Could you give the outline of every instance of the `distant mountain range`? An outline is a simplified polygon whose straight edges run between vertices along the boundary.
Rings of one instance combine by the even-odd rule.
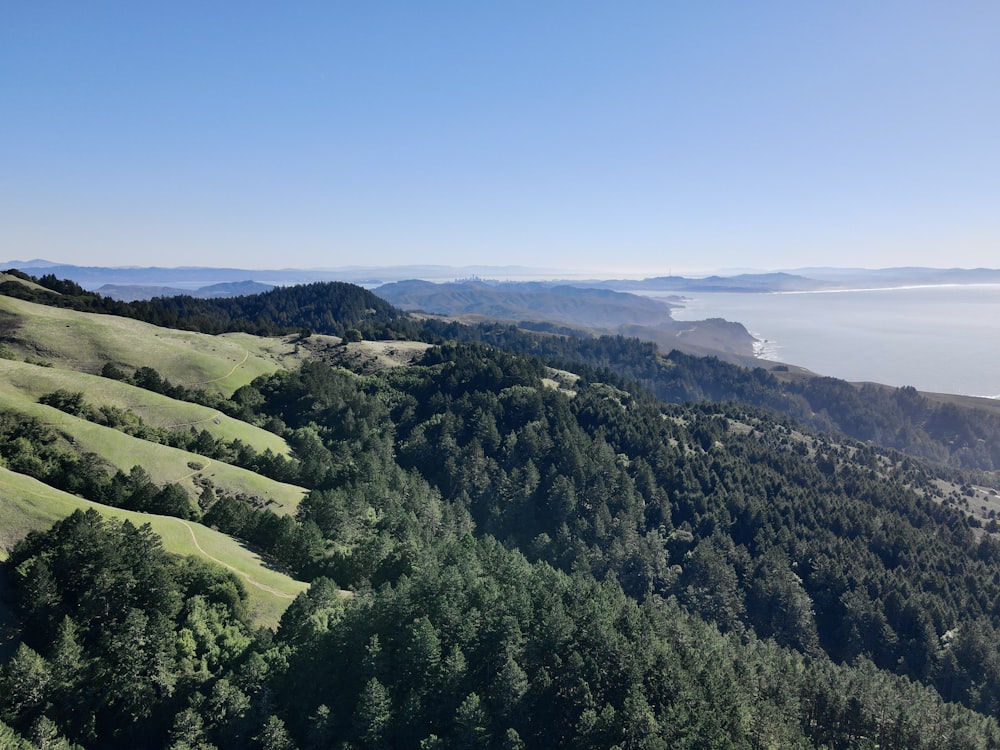
[[[623,290],[646,291],[756,293],[835,290],[842,289],[863,289],[931,285],[1000,283],[1000,269],[942,269],[918,267],[901,267],[884,269],[826,268],[809,268],[788,272],[744,273],[731,276],[714,275],[702,278],[692,278],[677,276],[653,277],[640,280],[609,280],[591,283],[587,285]]]
[[[833,288],[854,287],[866,288],[875,287],[894,287],[916,285],[966,284],[1000,283],[1000,269],[978,268],[972,269],[952,268],[944,269],[921,267],[902,267],[879,269],[817,267],[798,269],[794,273],[830,284]]]
[[[764,293],[949,284],[1000,283],[1000,269],[976,269],[909,267],[878,269],[811,267],[781,272],[744,273],[696,278],[670,275],[637,279],[582,279],[572,271],[518,266],[468,266],[414,265],[383,267],[361,266],[309,269],[254,269],[199,267],[115,267],[79,266],[37,259],[28,261],[11,260],[0,264],[3,269],[14,268],[35,275],[51,273],[59,278],[71,279],[87,289],[123,300],[182,294],[201,296],[226,296],[259,292],[275,286],[285,286],[322,281],[344,281],[371,288],[413,279],[447,283],[493,279],[495,288],[512,291],[511,284],[527,283],[609,289],[619,291]],[[248,286],[250,280],[257,283],[256,287]]]
[[[251,281],[240,281],[238,282],[224,282],[193,289],[185,289],[163,286],[127,285],[105,284],[94,290],[104,296],[123,301],[147,300],[157,297],[168,297],[182,295],[187,295],[198,298],[209,299],[262,293],[274,289],[274,285]]]
[[[378,286],[390,282],[416,278],[441,281],[478,277],[507,279],[554,278],[564,271],[513,266],[494,266],[480,265],[459,267],[430,265],[413,265],[386,267],[348,266],[337,268],[313,268],[251,269],[220,267],[120,267],[80,266],[36,259],[28,261],[12,260],[0,264],[1,269],[14,268],[33,275],[52,274],[59,278],[71,279],[92,292],[105,285],[124,286],[168,287],[182,289],[189,295],[193,290],[223,283],[242,282],[249,279],[271,286],[286,286],[323,281],[344,281],[368,287]]]
[[[126,301],[185,295],[207,299],[257,294],[279,287],[329,281],[347,282],[373,290],[379,297],[402,309],[473,322],[480,320],[509,321],[534,330],[579,335],[625,335],[655,342],[666,351],[676,348],[692,354],[715,354],[734,362],[749,363],[754,359],[756,341],[741,323],[718,319],[679,322],[671,318],[671,303],[682,303],[685,294],[721,292],[732,293],[784,293],[949,284],[1000,283],[1000,269],[939,269],[919,267],[872,269],[815,267],[783,272],[742,273],[694,278],[672,275],[640,279],[558,279],[570,272],[510,266],[449,266],[415,265],[377,268],[357,266],[328,269],[252,269],[197,267],[95,267],[54,263],[44,260],[14,261],[1,265],[41,277],[46,274],[72,281],[103,296]]]
[[[434,283],[418,280],[391,283],[374,289],[375,294],[403,310],[440,315],[468,322],[495,320],[516,322],[522,327],[549,332],[597,335],[625,335],[655,342],[666,351],[677,348],[689,353],[699,354],[734,355],[738,361],[753,357],[755,340],[742,324],[716,319],[680,322],[672,319],[670,300],[599,288],[540,282],[506,282],[492,283],[474,279],[449,283]]]
[[[448,283],[435,283],[419,280],[409,280],[380,286],[373,290],[379,296],[404,310],[429,312],[456,316],[471,315],[517,320],[546,320],[570,325],[594,327],[629,324],[657,325],[672,322],[669,302],[610,290],[531,282],[489,283],[477,280]]]

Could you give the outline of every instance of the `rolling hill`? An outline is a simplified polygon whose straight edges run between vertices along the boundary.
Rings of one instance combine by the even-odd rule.
[[[411,280],[382,285],[376,289],[376,293],[404,310],[426,312],[470,322],[486,320],[511,321],[530,328],[532,324],[544,324],[582,335],[626,335],[657,343],[666,351],[675,348],[695,354],[711,353],[744,363],[752,359],[755,340],[741,324],[720,320],[676,321],[671,318],[669,300],[604,289],[564,284],[536,282],[487,282],[476,280],[442,283]]]
[[[53,523],[77,510],[95,508],[104,515],[121,520],[129,520],[136,526],[148,523],[163,540],[165,549],[176,554],[195,555],[214,562],[237,574],[246,585],[255,621],[264,627],[275,627],[282,613],[296,595],[307,588],[307,584],[296,580],[272,567],[257,554],[235,539],[197,523],[170,517],[136,512],[105,506],[62,492],[36,480],[0,467],[0,485],[3,489],[0,508],[0,558],[5,559],[14,543],[31,531],[47,529]]]
[[[270,450],[276,454],[289,455],[290,449],[286,441],[273,433],[239,420],[206,406],[176,399],[120,381],[76,371],[59,369],[10,360],[0,360],[0,389],[21,394],[33,403],[46,394],[59,390],[86,392],[89,403],[94,407],[109,406],[127,410],[137,415],[147,424],[153,427],[206,430],[219,440],[239,440],[260,452]]]
[[[295,345],[288,338],[265,338],[239,333],[214,336],[159,327],[132,319],[52,307],[0,295],[0,340],[21,357],[29,357],[61,369],[98,374],[108,362],[133,369],[155,363],[157,370],[174,384],[202,388],[227,395],[261,375],[295,364]]]
[[[273,480],[246,469],[205,458],[198,454],[143,440],[41,404],[27,405],[21,398],[11,398],[7,390],[0,390],[0,410],[38,418],[44,424],[54,427],[78,450],[95,454],[111,466],[127,473],[134,465],[141,465],[156,484],[175,484],[185,489],[192,500],[202,491],[196,479],[208,479],[219,490],[258,499],[265,506],[282,515],[294,513],[305,492],[303,488]]]
[[[34,420],[55,430],[66,451],[96,454],[106,467],[126,472],[139,464],[157,485],[178,484],[194,502],[208,482],[216,491],[251,498],[280,515],[293,515],[306,490],[205,456],[138,438],[38,402],[39,398],[58,390],[80,393],[95,410],[105,406],[138,415],[150,428],[205,431],[218,441],[238,441],[258,451],[287,457],[292,451],[284,438],[206,406],[170,397],[96,374],[108,363],[127,369],[153,366],[167,378],[225,396],[260,375],[298,364],[302,357],[288,340],[261,338],[239,333],[217,336],[165,329],[135,320],[58,308],[0,296],[0,327],[6,352],[16,359],[0,359],[0,411]],[[27,531],[43,529],[77,509],[97,506],[103,514],[151,525],[170,552],[202,556],[234,571],[247,583],[254,620],[272,628],[295,595],[307,586],[266,565],[260,556],[238,541],[195,522],[104,506],[59,490],[28,476],[7,470],[0,465],[0,547],[5,555]]]

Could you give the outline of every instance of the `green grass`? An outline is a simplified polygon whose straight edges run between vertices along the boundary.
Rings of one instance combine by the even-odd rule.
[[[131,368],[152,366],[173,384],[206,389],[228,395],[260,375],[295,366],[301,358],[291,338],[266,338],[239,333],[212,335],[163,328],[121,317],[72,311],[0,296],[0,313],[17,328],[5,341],[20,357],[32,357],[51,363],[55,368],[97,374],[107,362]]]
[[[122,520],[127,519],[137,525],[148,523],[161,538],[165,549],[175,554],[199,556],[233,570],[246,584],[251,611],[256,624],[274,628],[290,601],[309,586],[269,567],[260,557],[233,538],[198,524],[170,517],[134,512],[100,505],[52,488],[32,478],[0,468],[0,558],[5,559],[16,542],[32,530],[43,530],[78,509],[95,508],[104,515]]]
[[[0,410],[31,416],[63,433],[77,451],[94,453],[114,467],[127,473],[134,465],[141,465],[156,485],[177,483],[194,498],[202,491],[194,480],[200,476],[209,478],[217,488],[231,493],[252,495],[265,500],[269,509],[280,515],[292,515],[306,492],[303,488],[267,478],[251,471],[208,459],[197,454],[142,440],[32,401],[16,390],[0,387]]]
[[[8,391],[12,399],[16,393],[23,394],[29,402],[37,401],[39,397],[59,389],[84,392],[86,401],[96,409],[106,404],[135,412],[148,425],[155,427],[206,430],[217,439],[231,441],[238,439],[260,452],[269,449],[276,454],[289,455],[291,450],[284,439],[265,430],[225,415],[211,408],[170,398],[126,383],[89,374],[43,367],[13,360],[0,360],[0,390]]]
[[[38,397],[55,390],[80,391],[91,406],[109,405],[135,412],[150,426],[205,429],[217,439],[242,441],[257,450],[289,455],[289,447],[280,437],[212,410],[97,376],[109,361],[127,370],[149,365],[176,385],[201,388],[227,396],[260,375],[294,367],[309,354],[290,339],[265,338],[242,334],[210,335],[166,329],[123,318],[65,310],[0,296],[0,318],[5,324],[4,344],[18,357],[51,364],[50,368],[13,360],[0,360],[0,411],[34,417],[55,429],[74,450],[94,453],[110,465],[125,472],[140,464],[156,484],[177,483],[195,498],[201,490],[194,480],[205,476],[221,491],[263,498],[274,513],[293,514],[306,490],[191,453],[145,441],[37,403]],[[44,529],[77,509],[93,507],[110,516],[150,524],[169,551],[180,554],[195,554],[233,570],[245,581],[255,622],[273,628],[293,597],[308,586],[268,567],[261,558],[238,541],[196,523],[102,506],[60,491],[31,478],[0,468],[0,559],[4,559],[14,543],[30,531]]]
[[[50,290],[38,284],[21,278],[12,274],[4,273],[0,272],[0,283],[9,282],[7,281],[18,283],[28,288],[38,291],[46,291],[58,297],[59,293]]]
[[[357,349],[373,357],[381,369],[405,366],[411,364],[427,351],[432,345],[423,342],[407,341],[363,341],[347,345],[349,350]]]

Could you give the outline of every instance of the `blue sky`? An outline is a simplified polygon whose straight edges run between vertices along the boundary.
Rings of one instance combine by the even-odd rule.
[[[837,2],[305,2],[52,2],[0,3],[0,258],[42,258],[85,265],[232,265],[252,268],[411,264],[515,264],[623,274],[812,266],[1000,266],[1000,2],[845,1]]]

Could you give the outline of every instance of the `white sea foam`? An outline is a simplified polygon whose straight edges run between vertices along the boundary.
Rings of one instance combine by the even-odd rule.
[[[781,346],[775,341],[769,340],[755,332],[750,332],[754,338],[753,349],[754,357],[758,359],[769,361],[781,361],[780,354]]]

